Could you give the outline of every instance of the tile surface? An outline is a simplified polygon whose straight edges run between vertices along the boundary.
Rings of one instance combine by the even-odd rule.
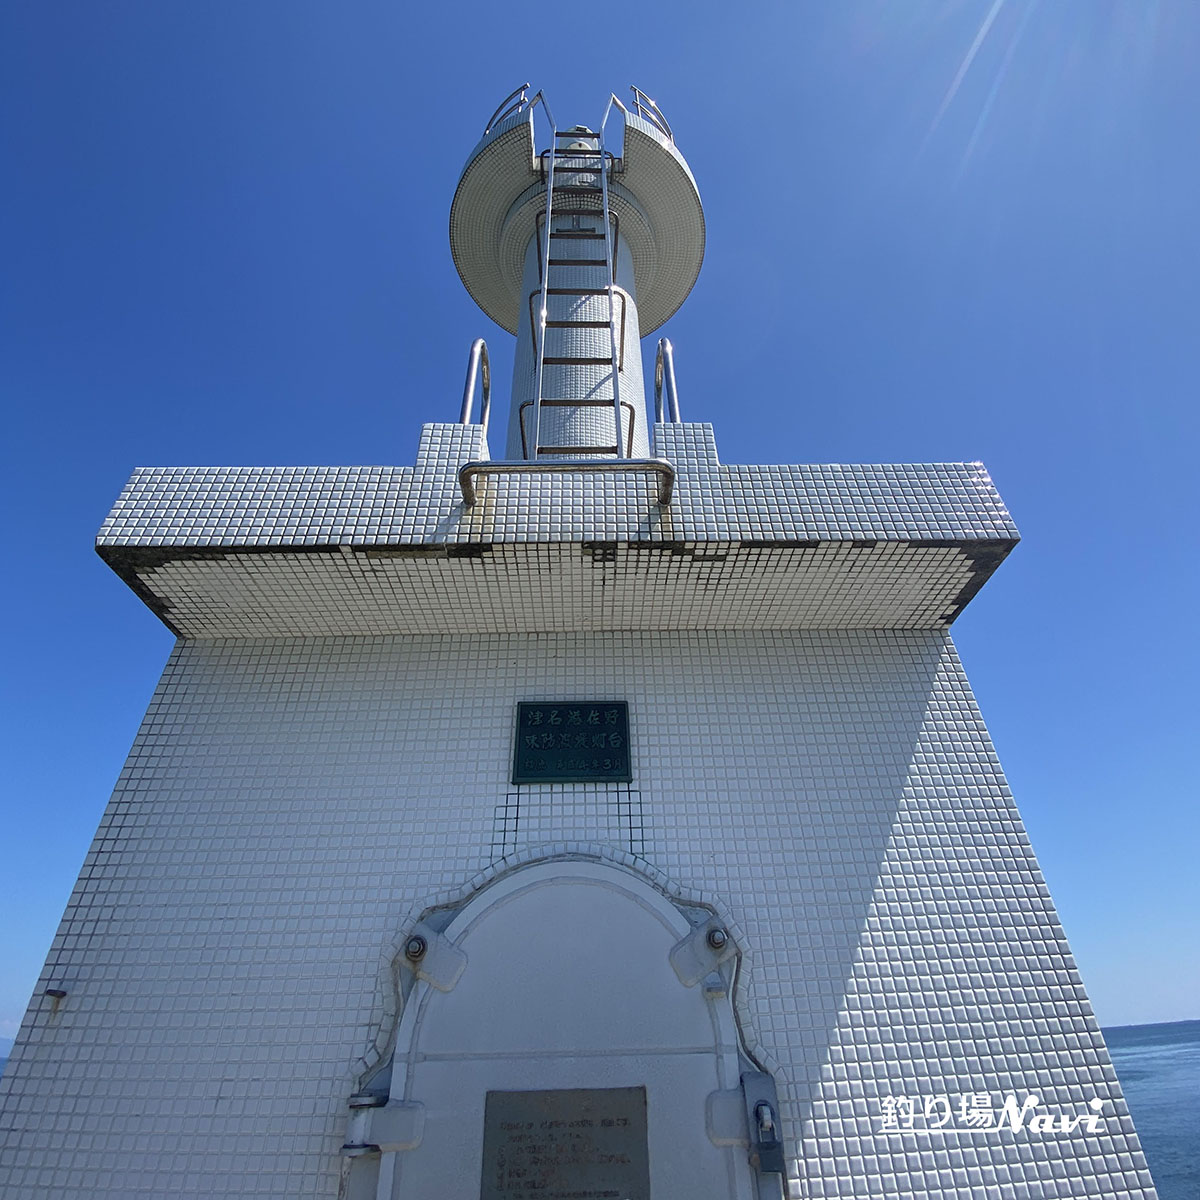
[[[465,506],[457,475],[464,463],[489,457],[482,429],[472,425],[426,424],[414,468],[151,468],[135,471],[101,530],[97,549],[177,633],[201,637],[354,635],[594,629],[850,628],[927,627],[949,624],[1016,542],[1017,531],[982,465],[728,467],[720,463],[709,425],[656,425],[654,448],[677,472],[674,498],[662,506],[651,472],[502,474],[478,477],[476,504]]]
[[[744,956],[736,1002],[749,1047],[778,1077],[794,1197],[1147,1197],[1154,1194],[1116,1080],[1028,841],[948,636],[939,630],[557,634],[181,641],[172,656],[94,842],[2,1082],[0,1190],[4,1196],[335,1196],[347,1100],[390,1032],[387,961],[425,905],[463,894],[516,861],[560,852],[608,857],[724,914]],[[630,701],[634,784],[512,786],[508,779],[516,701],[583,697]],[[884,1131],[882,1098],[988,1093],[997,1104],[1008,1091],[1039,1093],[1048,1111],[1073,1113],[1099,1097],[1105,1118],[1096,1134],[971,1131],[940,1135]],[[50,985],[68,991],[57,1012],[40,992]]]
[[[981,718],[945,628],[1013,546],[1018,533],[981,465],[725,467],[707,425],[657,425],[653,449],[676,469],[675,499],[661,506],[650,474],[496,475],[479,479],[477,503],[464,507],[457,471],[489,452],[480,426],[429,424],[412,468],[144,468],[131,478],[100,533],[99,552],[181,634],[88,855],[0,1087],[0,1196],[336,1197],[349,1098],[388,1053],[398,1017],[395,958],[424,910],[462,898],[520,864],[564,854],[621,864],[682,901],[715,909],[742,953],[734,1001],[747,1048],[780,1087],[790,1197],[1148,1198],[1155,1195],[1103,1042]],[[634,765],[631,784],[512,785],[511,738],[518,701],[627,700]],[[1006,1096],[1034,1096],[1054,1116],[1098,1112],[1095,1130],[995,1129]],[[992,1117],[992,1128],[949,1121],[959,1104]]]

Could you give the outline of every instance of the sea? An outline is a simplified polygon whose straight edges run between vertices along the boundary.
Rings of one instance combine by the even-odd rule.
[[[1200,1200],[1200,1020],[1173,1023],[1109,1027],[1103,1033],[1161,1200]],[[0,1073],[11,1044],[9,1039],[0,1039]]]
[[[1161,1200],[1200,1200],[1200,1019],[1172,1023],[1104,1028],[1103,1034]]]

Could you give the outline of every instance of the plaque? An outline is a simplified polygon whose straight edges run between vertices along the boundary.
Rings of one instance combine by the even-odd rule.
[[[625,1088],[487,1092],[485,1112],[481,1200],[650,1200],[646,1088]]]
[[[626,702],[520,702],[518,707],[512,783],[632,782],[629,736],[628,706]]]

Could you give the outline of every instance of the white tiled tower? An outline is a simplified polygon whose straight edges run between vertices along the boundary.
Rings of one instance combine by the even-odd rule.
[[[450,238],[462,279],[486,312],[518,338],[507,458],[490,458],[485,421],[424,425],[415,467],[149,468],[134,472],[99,534],[98,551],[179,638],[103,818],[0,1085],[0,1196],[558,1200],[808,1197],[1153,1197],[1152,1185],[1096,1023],[947,628],[1017,541],[1016,529],[980,464],[731,466],[720,463],[711,427],[679,421],[674,403],[648,426],[639,342],[686,298],[704,255],[704,223],[695,185],[660,112],[641,95],[600,126],[534,142],[543,103],[519,93],[472,152],[453,204]]]

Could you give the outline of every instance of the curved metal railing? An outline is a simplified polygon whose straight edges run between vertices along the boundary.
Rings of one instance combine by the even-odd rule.
[[[484,137],[499,123],[515,113],[519,113],[539,102],[546,103],[541,90],[531,101],[527,96],[531,84],[527,82],[517,88],[502,100],[486,124],[484,132]],[[640,117],[648,122],[670,142],[674,143],[673,131],[667,119],[655,101],[635,85],[630,85],[630,90],[633,95],[632,110]],[[630,110],[613,95],[612,99],[623,113]]]
[[[620,395],[620,350],[617,340],[615,297],[615,251],[612,226],[610,220],[609,167],[605,141],[606,127],[612,107],[614,96],[606,106],[600,126],[600,134],[598,146],[600,152],[601,206],[606,262],[606,283],[610,353],[612,369],[613,405],[616,437],[615,441],[618,457],[627,457],[622,447],[622,407]],[[630,437],[630,448],[632,448],[632,422],[631,418]]]
[[[674,142],[673,132],[665,116],[655,101],[634,85],[630,85],[630,89],[633,94],[634,100],[633,106],[637,114],[651,124],[671,142]]]
[[[480,409],[480,423],[486,437],[490,412],[491,391],[490,384],[490,364],[485,339],[476,338],[471,347],[460,415],[460,424],[469,424],[472,410],[477,379],[481,377],[482,390]]]
[[[495,125],[514,113],[523,111],[528,105],[527,94],[530,84],[526,82],[511,93],[500,103],[485,127],[484,136],[488,134]]]
[[[669,339],[663,338],[658,341],[655,370],[655,419],[657,424],[668,421],[677,423],[681,421],[673,357],[673,346]],[[666,395],[666,416],[664,412],[664,384]]]

